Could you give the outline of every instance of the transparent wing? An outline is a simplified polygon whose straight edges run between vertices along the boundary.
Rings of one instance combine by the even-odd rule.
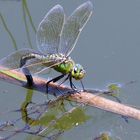
[[[21,68],[25,68],[29,69],[29,71],[33,74],[44,74],[49,72],[50,68],[52,68],[57,65],[63,62],[64,60],[61,59],[57,60],[59,59],[53,60],[48,60],[50,59],[46,60],[48,59],[44,60],[40,60],[35,58],[27,61],[27,63]],[[28,74],[27,72],[26,74]]]
[[[35,58],[33,59],[28,60],[26,64],[21,68],[22,71],[23,68],[27,68],[32,74],[36,74],[41,72],[41,71],[47,67],[47,66],[43,64],[42,60],[40,60]],[[28,74],[27,72],[26,74]],[[24,71],[24,73],[25,73],[25,72]]]
[[[59,5],[54,6],[50,11],[49,11],[41,22],[38,27],[37,34],[37,44],[38,48],[42,53],[47,54],[51,54],[58,53],[58,50],[60,42],[60,36],[62,29],[64,21],[64,13],[63,8]]]
[[[31,62],[31,64],[29,64],[30,62],[25,66],[23,66],[29,69],[31,73],[36,74],[45,74],[50,72],[51,68],[52,68],[57,65],[63,62],[63,60],[59,60],[61,61],[45,61],[47,62],[41,64],[39,63],[35,63],[34,66]],[[27,72],[26,74],[28,74]]]
[[[39,53],[41,52],[34,51],[36,50],[28,49],[23,49],[18,51],[17,51],[0,60],[0,70],[19,70],[19,71],[23,69],[24,68],[28,68],[31,73],[34,74],[43,73],[45,71],[47,72],[48,69],[53,67],[54,66],[58,65],[58,64],[63,62],[63,60],[61,59],[57,59],[53,60],[46,56],[46,58],[42,59],[44,57],[40,57],[43,55]],[[34,58],[27,60],[26,64],[24,65],[20,68],[20,61],[23,56],[27,55],[30,54],[36,54],[41,56],[37,58]],[[27,72],[26,74],[28,74]]]
[[[31,53],[40,53],[36,51],[31,49],[21,49],[23,50],[19,50],[15,52],[14,52],[0,60],[0,66],[4,68],[2,69],[8,70],[12,69],[16,69],[20,68],[20,61],[22,57]]]
[[[62,32],[60,45],[59,49],[59,53],[61,53],[67,56],[70,54],[74,47],[77,41],[78,37],[84,26],[87,22],[90,17],[91,16],[93,7],[91,2],[89,1],[88,1],[84,3],[78,7],[66,21],[65,21],[63,30]]]

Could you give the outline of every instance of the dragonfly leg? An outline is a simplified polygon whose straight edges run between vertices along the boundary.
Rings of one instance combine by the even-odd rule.
[[[70,74],[69,79],[70,83],[70,87],[74,90],[76,90],[77,89],[75,85],[73,84],[72,80],[72,76]]]
[[[64,95],[58,88],[58,87],[64,83],[65,83],[65,80],[66,82],[69,78],[70,74],[68,74],[68,76],[60,83],[59,84],[57,87],[57,90],[63,95]]]
[[[63,84],[64,83],[69,79],[70,75],[69,73],[68,75],[59,85]]]
[[[65,74],[63,74],[59,76],[54,78],[46,83],[46,91],[48,94],[48,87],[50,82],[56,83],[54,82],[56,82],[65,76]]]
[[[29,70],[27,68],[23,68],[22,70],[27,80],[27,86],[32,87],[33,85],[33,80],[32,75],[31,75]],[[28,73],[28,74],[27,75],[27,73]]]
[[[28,68],[24,67],[22,70],[27,80],[27,86],[31,87],[33,84],[33,79],[31,74]],[[35,55],[29,54],[24,56],[23,56],[20,61],[20,68],[21,68],[26,64],[27,60],[34,58],[35,58]]]
[[[83,80],[80,80],[82,87],[83,91],[85,91],[84,85],[82,81]]]

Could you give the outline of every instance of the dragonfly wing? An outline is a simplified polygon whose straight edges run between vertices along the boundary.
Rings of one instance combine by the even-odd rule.
[[[43,61],[35,58],[32,59],[28,60],[24,66],[23,66],[21,70],[24,68],[26,68],[33,74],[35,74],[41,71],[45,68],[47,67],[41,62]],[[30,73],[23,72],[26,73],[27,75]]]
[[[18,51],[17,51],[0,60],[0,71],[3,70],[17,70],[19,71],[23,69],[24,68],[30,69],[28,70],[33,74],[43,73],[43,72],[48,70],[53,67],[63,62],[63,60],[61,59],[49,59],[49,56],[48,59],[46,55],[46,58],[42,59],[40,57],[36,58],[34,58],[27,60],[26,64],[24,65],[20,68],[20,61],[23,56],[33,53],[31,54],[37,54],[41,56],[43,55],[39,53],[41,52],[34,51],[36,50],[27,49],[23,49]],[[24,71],[25,74],[30,74],[25,72],[27,71]]]
[[[84,26],[87,22],[90,17],[91,16],[93,7],[91,2],[89,1],[87,2],[86,2],[79,6],[65,22],[64,25],[61,37],[61,40],[59,49],[59,53],[65,54],[67,56],[70,54],[74,47],[77,41],[78,37]]]
[[[42,53],[47,54],[51,54],[58,53],[58,50],[60,42],[60,37],[63,26],[64,20],[64,13],[63,8],[59,5],[54,6],[50,11],[49,11],[41,22],[38,27],[37,34],[37,44],[38,48]]]
[[[17,69],[20,68],[20,61],[23,56],[33,53],[38,53],[40,52],[30,49],[22,49],[20,50],[19,50],[15,52],[14,52],[0,60],[0,64],[1,68],[0,69],[4,70],[8,69],[7,70]]]
[[[44,61],[34,58],[35,59],[28,60],[27,63],[21,68],[26,68],[33,74],[44,74],[49,72],[47,71],[51,70],[49,69],[63,62],[63,60],[50,60],[48,59],[47,61],[47,59]],[[28,74],[27,72],[26,74]]]

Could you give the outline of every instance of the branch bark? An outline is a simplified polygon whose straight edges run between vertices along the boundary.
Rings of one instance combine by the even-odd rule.
[[[100,93],[95,91],[95,94],[93,94],[89,92],[83,92],[71,94],[68,97],[68,99],[81,103],[85,103],[84,104],[99,108],[100,109],[114,113],[125,116],[139,120],[140,120],[140,110],[137,109],[129,106],[127,105],[122,104],[105,98],[100,96],[96,96],[99,94],[102,94],[102,92]],[[26,79],[23,73],[15,71],[15,70],[4,71],[2,67],[0,67],[0,79],[10,83],[25,87],[26,81]],[[46,84],[47,80],[39,77],[33,77],[34,81],[34,85],[32,88],[41,92],[46,93]],[[50,83],[50,87],[53,88],[59,88],[59,90],[65,91],[69,90],[69,88],[63,85],[59,86],[55,83]]]

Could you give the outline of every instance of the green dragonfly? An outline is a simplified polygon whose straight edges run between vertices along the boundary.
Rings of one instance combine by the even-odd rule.
[[[33,84],[33,79],[31,73],[36,74],[41,73],[51,68],[61,73],[61,75],[52,79],[52,80],[48,81],[46,85],[47,91],[48,93],[48,86],[50,82],[55,82],[65,77],[64,82],[69,79],[71,88],[74,89],[76,88],[72,82],[72,78],[76,79],[81,81],[81,80],[85,75],[85,71],[83,67],[79,64],[76,64],[69,56],[72,51],[73,50],[78,39],[80,33],[92,14],[93,8],[93,4],[89,1],[87,1],[79,6],[69,17],[66,17],[62,6],[61,5],[57,5],[55,6],[48,12],[40,23],[37,30],[36,37],[37,44],[39,51],[32,50],[27,48],[19,50],[0,60],[0,65],[5,67],[5,70],[15,69],[19,70],[23,70],[22,71],[26,77],[28,86],[32,86]]]

